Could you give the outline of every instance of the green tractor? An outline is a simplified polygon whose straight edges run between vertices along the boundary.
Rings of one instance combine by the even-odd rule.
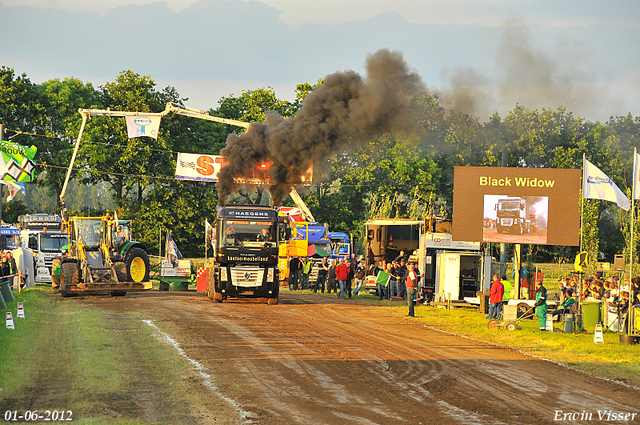
[[[64,297],[81,294],[86,295],[108,294],[114,296],[122,296],[131,291],[139,291],[152,288],[149,279],[150,264],[148,256],[144,247],[141,243],[131,240],[128,221],[113,219],[108,215],[101,217],[71,217],[66,224],[69,242],[63,249],[63,256],[53,260],[53,289]]]

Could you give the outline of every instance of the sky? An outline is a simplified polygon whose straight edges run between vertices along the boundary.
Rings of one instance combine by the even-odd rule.
[[[485,120],[497,110],[503,117],[518,103],[532,109],[565,107],[571,112],[592,121],[605,121],[612,115],[640,115],[640,1],[634,0],[453,0],[269,0],[253,1],[231,0],[171,0],[160,2],[137,0],[0,0],[3,30],[0,34],[0,63],[38,83],[54,78],[76,77],[97,87],[116,79],[119,72],[128,69],[153,78],[159,89],[171,86],[188,99],[187,106],[202,109],[214,108],[221,97],[239,94],[243,91],[272,86],[278,97],[293,100],[296,83],[314,83],[332,72],[350,69],[363,74],[366,57],[382,47],[402,52],[407,63],[420,74],[430,92],[438,93],[444,106],[464,111]]]

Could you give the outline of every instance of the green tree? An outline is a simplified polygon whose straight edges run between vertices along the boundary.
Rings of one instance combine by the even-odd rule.
[[[31,82],[25,73],[17,77],[12,68],[2,66],[0,69],[0,123],[4,124],[6,129],[10,132],[22,131],[23,132],[35,132],[43,125],[45,120],[44,107],[35,84]],[[16,138],[15,141],[24,142],[23,138]]]
[[[48,80],[37,87],[43,101],[47,119],[42,131],[46,137],[39,137],[37,141],[39,162],[44,165],[43,170],[38,179],[38,183],[46,187],[51,195],[55,196],[58,210],[60,209],[59,199],[74,145],[79,133],[81,117],[77,109],[84,108],[99,108],[98,93],[90,83],[83,84],[79,79],[71,78]]]
[[[92,121],[92,125],[87,126],[85,142],[81,145],[79,158],[87,177],[83,178],[86,183],[95,183],[103,181],[110,185],[114,192],[118,208],[124,206],[126,200],[131,200],[141,207],[144,197],[144,190],[150,185],[152,176],[156,175],[167,176],[173,165],[173,156],[170,150],[169,136],[161,126],[157,139],[148,137],[128,138],[125,120],[119,117],[95,117]],[[105,84],[100,96],[103,107],[113,110],[139,112],[161,112],[168,101],[181,102],[179,95],[170,87],[161,92],[155,91],[155,82],[148,76],[142,76],[128,70],[120,73],[115,82]]]
[[[244,91],[237,97],[233,95],[221,98],[218,102],[219,106],[214,112],[220,116],[246,122],[265,122],[267,111],[275,111],[283,117],[288,117],[295,114],[297,104],[292,103],[282,99],[277,98],[275,90],[270,87]]]

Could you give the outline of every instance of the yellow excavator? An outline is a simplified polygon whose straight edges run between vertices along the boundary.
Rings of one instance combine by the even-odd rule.
[[[145,290],[151,287],[149,280],[149,258],[144,247],[140,242],[132,241],[130,237],[129,222],[105,215],[101,217],[71,217],[65,224],[69,242],[63,249],[63,257],[54,260],[53,289],[64,297],[82,294],[87,295],[108,294],[114,296],[126,295],[127,292]]]

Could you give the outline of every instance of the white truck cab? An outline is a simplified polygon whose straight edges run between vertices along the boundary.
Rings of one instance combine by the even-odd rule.
[[[62,221],[61,216],[45,214],[33,214],[27,215],[19,216],[20,238],[20,246],[31,250],[35,255],[35,283],[51,283],[51,272],[53,259],[62,255],[62,247],[68,244],[68,235],[62,232]]]

